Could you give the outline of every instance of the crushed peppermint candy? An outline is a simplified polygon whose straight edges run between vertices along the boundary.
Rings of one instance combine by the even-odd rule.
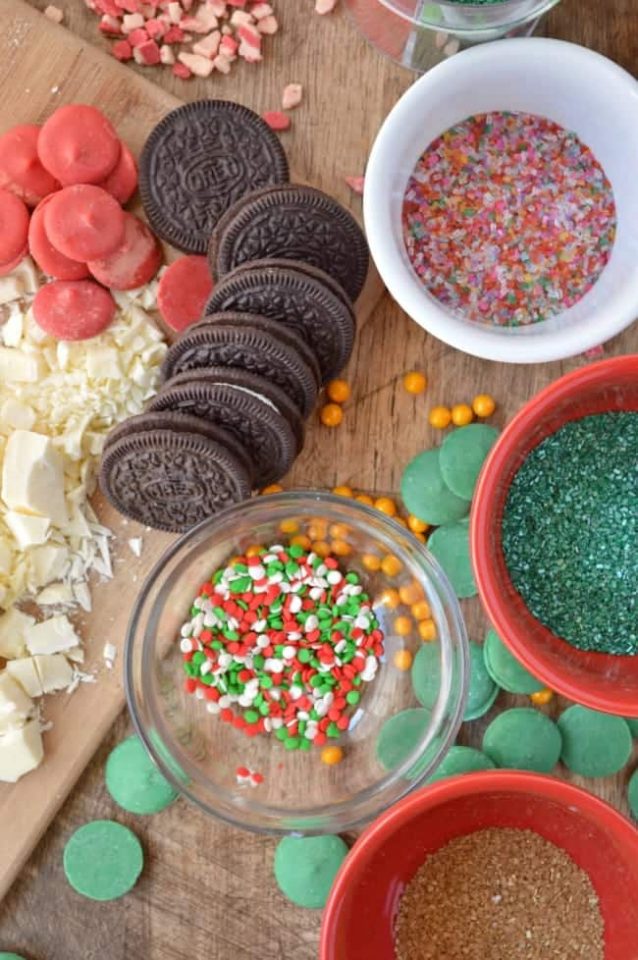
[[[233,559],[226,567],[220,568],[201,587],[191,606],[191,618],[181,627],[179,643],[182,654],[186,691],[207,701],[207,710],[249,735],[272,734],[289,750],[309,750],[313,744],[320,746],[348,730],[361,698],[363,685],[374,680],[384,649],[384,636],[357,572],[342,571],[335,556],[322,557],[297,545],[283,546],[277,544]]]
[[[115,58],[124,62],[132,60],[140,66],[169,66],[176,77],[187,79],[193,76],[207,77],[214,73],[228,74],[236,61],[242,59],[249,63],[258,63],[263,59],[262,39],[278,31],[279,25],[271,5],[261,0],[84,0],[86,6],[100,17],[99,30],[113,40],[112,53]]]

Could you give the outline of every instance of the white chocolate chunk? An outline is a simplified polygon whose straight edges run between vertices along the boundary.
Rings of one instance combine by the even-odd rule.
[[[19,429],[29,431],[35,423],[36,415],[32,408],[28,405],[22,403],[14,398],[7,398],[0,408],[0,429],[4,432],[8,433],[12,430]]]
[[[75,599],[73,589],[71,584],[59,582],[53,583],[44,588],[36,597],[36,601],[40,607],[73,604]]]
[[[29,697],[37,697],[41,696],[43,692],[39,676],[35,667],[35,663],[33,657],[27,657],[7,662],[6,671],[15,680],[20,684]]]
[[[67,616],[63,615],[58,615],[31,626],[25,632],[25,641],[30,654],[49,654],[66,651],[80,644],[80,640]]]
[[[33,703],[31,699],[25,692],[22,687],[5,669],[0,674],[0,735],[10,729],[23,724],[33,708]]]
[[[5,451],[2,474],[2,498],[9,508],[21,512],[50,518],[53,523],[62,525],[68,521],[64,493],[64,477],[63,460],[48,436],[24,430],[16,430],[8,439]]]
[[[16,659],[26,654],[25,630],[35,623],[35,619],[12,606],[6,613],[0,615],[0,656],[8,660]]]
[[[34,516],[9,510],[5,515],[5,521],[21,550],[34,546],[44,544],[47,538],[50,527],[50,519],[46,517]]]
[[[36,547],[29,551],[28,558],[30,565],[30,582],[34,589],[42,587],[62,577],[70,562],[70,555],[69,550],[66,546],[57,544],[48,544]]]
[[[44,693],[49,693],[65,689],[71,684],[73,677],[73,669],[63,654],[46,654],[34,656],[35,665],[41,684]]]
[[[44,370],[43,358],[36,354],[28,354],[23,351],[7,347],[0,347],[0,380],[11,382],[29,382],[34,383],[42,378]]]
[[[0,781],[14,783],[27,773],[38,767],[43,757],[43,745],[39,722],[35,719],[28,722],[21,728],[12,730],[0,737]]]

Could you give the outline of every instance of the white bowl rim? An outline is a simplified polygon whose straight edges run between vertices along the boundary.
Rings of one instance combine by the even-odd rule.
[[[363,207],[365,227],[372,258],[391,296],[416,323],[448,345],[479,358],[514,363],[538,363],[564,359],[586,351],[608,340],[628,327],[638,317],[638,273],[626,291],[621,308],[605,309],[604,305],[597,310],[596,323],[579,323],[569,328],[538,333],[534,325],[517,329],[529,331],[529,335],[507,335],[501,328],[471,323],[453,315],[415,285],[403,283],[407,268],[396,245],[388,242],[390,222],[389,203],[378,198],[388,198],[387,171],[395,155],[400,133],[406,123],[412,123],[426,93],[431,95],[449,83],[457,86],[460,73],[477,64],[487,68],[495,56],[506,57],[514,66],[530,53],[570,59],[571,69],[585,72],[595,70],[598,83],[614,83],[625,88],[626,96],[634,99],[638,124],[638,81],[626,70],[608,58],[588,48],[563,40],[533,37],[498,40],[465,50],[434,67],[415,82],[402,96],[387,116],[374,142],[366,168]]]

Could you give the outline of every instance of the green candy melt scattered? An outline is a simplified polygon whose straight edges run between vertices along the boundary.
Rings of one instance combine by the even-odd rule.
[[[495,702],[500,689],[488,672],[485,665],[482,645],[470,640],[469,644],[470,662],[470,681],[467,701],[463,719],[466,722],[478,719],[486,714]]]
[[[589,416],[568,422],[533,449],[513,479],[507,497],[502,524],[502,542],[506,564],[513,583],[531,613],[553,633],[578,649],[618,655],[638,655],[638,432],[638,412],[618,412]]]
[[[277,884],[282,892],[290,901],[299,906],[314,909],[320,909],[324,907],[336,875],[348,852],[348,848],[342,839],[337,836],[287,837],[281,840],[276,849],[274,863],[274,873]]]
[[[495,765],[491,759],[484,753],[474,748],[460,745],[453,745],[437,767],[435,773],[426,781],[430,784],[449,777],[468,773],[494,769]]]
[[[544,685],[538,680],[513,656],[493,629],[487,632],[483,647],[484,661],[487,672],[500,687],[511,693],[529,695],[544,689]]]
[[[406,762],[418,748],[426,735],[431,719],[431,714],[427,709],[409,708],[387,719],[379,732],[376,747],[377,758],[382,767],[388,771],[392,771]],[[435,737],[424,752],[408,770],[405,775],[407,779],[413,780],[421,777],[440,746],[440,738]]]
[[[476,595],[477,589],[470,558],[469,535],[469,524],[464,520],[455,523],[443,525],[433,532],[428,541],[429,550],[441,565],[450,582],[457,597],[461,598],[469,598]]]
[[[156,767],[138,737],[133,734],[114,748],[107,760],[105,772],[105,781],[107,789],[112,798],[124,809],[134,814],[151,814],[160,812],[173,802],[178,794]]]
[[[90,899],[101,901],[117,899],[132,889],[142,872],[144,859],[141,844],[133,832],[121,824],[108,820],[98,820],[87,823],[77,830],[68,841],[64,849],[63,860],[65,874],[69,883],[77,892]]]
[[[471,500],[479,473],[490,450],[498,438],[499,431],[490,425],[480,424],[471,424],[453,431],[446,436],[440,449],[439,459],[441,474],[446,485],[457,496],[467,500]]]
[[[561,734],[555,723],[543,713],[532,708],[513,708],[498,715],[487,728],[484,735],[482,747],[485,754],[490,757],[498,767],[548,773],[554,768],[561,754],[562,742]]]
[[[624,718],[601,713],[578,705],[573,705],[563,712],[557,723],[563,737],[562,761],[571,771],[585,777],[604,777],[613,775],[623,768],[630,758],[633,746],[631,732]]]
[[[441,473],[438,449],[430,449],[423,452],[415,457],[407,466],[401,479],[401,495],[405,505],[409,512],[423,521],[436,526],[457,521],[468,515],[470,507],[470,501],[458,497],[448,488]]]

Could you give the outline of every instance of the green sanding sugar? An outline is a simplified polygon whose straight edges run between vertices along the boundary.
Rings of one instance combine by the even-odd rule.
[[[620,655],[637,655],[638,647],[638,412],[596,414],[569,422],[534,448],[514,477],[506,501],[502,526],[503,551],[511,579],[532,614],[554,633],[578,649]]]

